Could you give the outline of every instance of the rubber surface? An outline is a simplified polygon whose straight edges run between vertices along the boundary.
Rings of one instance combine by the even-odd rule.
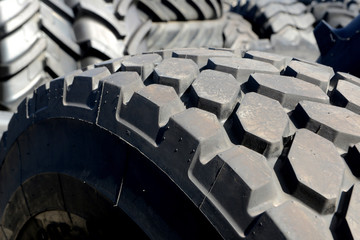
[[[342,28],[349,24],[359,13],[359,7],[357,1],[311,1],[311,3],[308,7],[309,11],[313,14],[316,20],[316,25],[322,20],[326,21],[329,25],[335,28]]]
[[[5,0],[0,2],[0,104],[2,108],[14,111],[23,98],[36,87],[56,77],[61,76],[76,69],[100,62],[108,59],[121,57],[126,53],[133,54],[141,52],[157,50],[164,48],[185,47],[223,47],[224,41],[222,34],[226,19],[223,15],[222,1],[217,0],[203,1],[136,1],[122,0],[112,1],[94,0],[72,0],[64,1],[46,0],[24,1],[16,2],[9,0]]]
[[[273,49],[272,52],[280,54],[292,56],[313,61],[320,55],[316,43],[316,41],[312,33],[315,20],[314,16],[308,12],[306,6],[301,2],[293,0],[249,0],[245,1],[238,1],[238,4],[232,8],[232,11],[244,16],[253,26],[254,32],[258,34],[260,38],[269,38]]]
[[[197,49],[178,49],[121,58],[90,66],[84,71],[78,70],[37,89],[31,98],[24,100],[9,123],[9,130],[4,133],[1,142],[0,197],[1,235],[11,239],[28,226],[33,219],[43,219],[45,225],[52,218],[39,212],[56,211],[58,217],[64,211],[74,218],[87,222],[89,214],[96,217],[99,213],[89,213],[67,199],[73,194],[67,190],[71,184],[81,200],[94,191],[101,196],[93,201],[100,206],[105,206],[100,199],[104,198],[121,215],[125,214],[152,239],[196,239],[206,236],[211,238],[240,239],[246,237],[250,239],[336,239],[340,236],[358,237],[358,216],[356,212],[358,199],[358,165],[360,134],[360,116],[356,112],[356,92],[347,90],[349,86],[360,82],[356,77],[341,73],[335,74],[330,67],[263,52],[251,51],[239,54],[223,50]],[[41,195],[30,194],[38,179],[52,177],[44,173],[53,173],[59,177],[52,178],[60,188],[44,186]],[[75,226],[87,231],[88,227],[79,221],[67,226]],[[50,200],[39,206],[36,199],[45,197]],[[18,202],[20,207],[14,209],[13,202]],[[66,181],[67,177],[75,181]],[[348,103],[344,105],[344,97]]]
[[[76,42],[75,36],[73,31],[72,24],[74,17],[73,11],[61,1],[25,1],[17,2],[5,0],[7,1],[1,1],[0,6],[1,17],[0,22],[0,46],[1,50],[0,61],[0,87],[1,91],[0,103],[3,108],[15,110],[17,106],[27,94],[31,92],[35,87],[40,85],[54,77],[62,75],[79,67],[76,61],[80,57],[81,53],[80,48]]]
[[[142,53],[140,52],[185,47],[223,47],[224,43],[222,34],[224,26],[226,22],[226,17],[223,17],[223,3],[219,0],[211,0],[207,1],[203,0],[193,0],[189,1],[183,0],[178,1],[172,0],[167,0],[163,1],[157,0],[152,1],[140,0],[137,4],[139,18],[141,23],[135,32],[131,37],[126,48],[126,53],[131,54]]]

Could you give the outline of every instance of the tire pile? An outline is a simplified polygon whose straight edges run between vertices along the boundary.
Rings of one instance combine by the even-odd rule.
[[[1,0],[0,5],[0,103],[3,109],[0,113],[2,136],[0,144],[0,239],[111,239],[115,238],[158,239],[360,239],[360,78],[349,73],[336,62],[342,61],[341,45],[357,44],[359,3],[355,1],[232,0],[40,0]],[[355,32],[347,40],[342,32]]]

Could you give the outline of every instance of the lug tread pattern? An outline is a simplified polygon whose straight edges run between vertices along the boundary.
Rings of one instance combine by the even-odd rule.
[[[301,100],[289,114],[278,100],[256,93],[244,91],[239,94],[241,85],[247,86],[252,79],[261,76],[276,77],[300,82],[298,86],[305,86],[303,96],[311,96],[313,89],[320,89],[295,77],[283,76],[284,61],[274,55],[258,55],[252,51],[244,54],[254,59],[243,58],[229,51],[209,49],[176,49],[164,51],[164,61],[159,54],[145,54],[110,60],[68,74],[42,86],[20,104],[9,124],[9,130],[3,134],[0,156],[2,163],[1,173],[12,168],[11,161],[4,160],[6,156],[17,155],[17,151],[9,152],[18,137],[31,126],[49,118],[70,118],[88,122],[105,129],[125,141],[145,155],[171,179],[215,226],[223,237],[258,239],[266,239],[271,236],[299,239],[313,237],[327,240],[335,230],[331,227],[330,214],[338,215],[338,207],[343,205],[344,178],[350,179],[347,167],[354,169],[351,156],[356,159],[356,149],[348,148],[360,142],[359,116],[347,109],[328,104]],[[200,85],[203,93],[198,95],[204,99],[220,81],[230,83],[220,87],[230,112],[222,115],[212,107],[222,103],[222,99],[216,99],[209,105],[197,105],[192,100],[198,94]],[[4,174],[0,182],[1,199],[10,199],[4,192],[9,192],[18,184],[16,172],[12,176]],[[318,65],[299,61],[325,74],[318,77],[319,81],[325,76],[327,84],[331,75],[328,68]],[[180,77],[174,64],[192,69]],[[11,204],[2,200],[0,209],[11,208]],[[182,90],[176,92],[177,82],[183,81]],[[2,228],[7,230],[11,224],[2,224]],[[171,82],[162,82],[161,78],[171,79]],[[348,214],[348,219],[355,218],[355,215]],[[319,167],[327,170],[318,173]],[[298,97],[291,96],[295,103]],[[290,168],[294,171],[282,171]],[[211,76],[216,76],[217,82]],[[353,233],[355,228],[350,226]]]

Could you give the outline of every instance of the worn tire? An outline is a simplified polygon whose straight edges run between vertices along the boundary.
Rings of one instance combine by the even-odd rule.
[[[100,238],[105,234],[121,229],[154,239],[190,239],[209,238],[242,239],[328,239],[342,236],[359,237],[359,210],[357,203],[360,197],[358,161],[360,149],[359,99],[360,79],[344,73],[335,74],[331,68],[314,63],[305,62],[272,54],[253,51],[237,54],[225,50],[183,49],[121,58],[90,66],[84,71],[78,70],[39,88],[28,98],[21,103],[1,141],[0,196],[1,238],[13,239],[27,235],[40,236],[82,233]]]

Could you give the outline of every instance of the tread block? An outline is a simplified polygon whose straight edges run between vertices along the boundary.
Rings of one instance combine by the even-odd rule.
[[[197,107],[206,110],[215,114],[220,120],[224,120],[228,118],[232,112],[240,96],[240,91],[241,91],[239,82],[230,74],[216,71],[212,70],[203,70],[200,74],[192,84],[192,91],[195,96],[196,100]]]
[[[274,99],[280,102],[281,105],[290,110],[295,109],[296,105],[302,100],[310,100],[316,102],[329,103],[329,98],[319,87],[309,83],[293,77],[281,76],[277,76],[269,74],[256,73],[251,75],[248,82],[246,86],[247,90],[254,91],[260,94]]]
[[[345,218],[345,219],[348,226],[348,229],[353,239],[359,239],[360,237],[360,225],[359,221],[360,211],[360,184],[358,183],[353,186],[351,197]]]
[[[301,101],[295,109],[293,115],[294,121],[298,128],[306,128],[331,141],[337,146],[339,151],[347,151],[349,146],[358,143],[360,140],[360,115],[354,113],[345,108],[319,103],[307,101]]]
[[[5,1],[0,1],[0,20],[1,24],[0,29],[0,36],[3,37],[3,35],[7,34],[13,31],[23,24],[32,16],[38,11],[40,6],[39,1],[35,1],[27,0],[19,2],[20,1],[14,1],[9,0]],[[11,9],[11,11],[8,10]]]
[[[70,83],[65,81],[66,87],[64,87],[64,105],[84,106],[86,108],[93,108],[95,104],[96,98],[95,96],[99,95],[98,89],[98,85],[100,80],[110,75],[110,73],[107,68],[103,67],[99,68],[95,68],[84,72],[74,76],[73,81]]]
[[[247,93],[241,102],[234,119],[234,123],[240,137],[242,144],[260,153],[265,155],[265,157],[277,157],[281,154],[283,147],[283,138],[290,135],[290,121],[285,111],[278,101],[269,98],[256,93]]]
[[[257,223],[249,234],[247,239],[256,240],[254,239],[263,240],[269,239],[269,235],[273,239],[297,239],[301,240],[312,239],[332,239],[331,233],[325,223],[318,216],[307,209],[302,205],[295,201],[288,201],[278,206],[267,211],[260,217]]]
[[[307,29],[311,27],[315,21],[315,19],[311,13],[301,14],[303,15],[292,16],[287,13],[283,13],[281,12],[269,20],[269,22],[264,26],[268,25],[268,27],[271,27],[272,32],[276,33],[283,29],[288,25],[292,26],[298,29]]]
[[[247,82],[250,75],[256,72],[274,74],[279,75],[281,71],[269,63],[257,61],[255,60],[243,58],[233,58],[217,57],[213,57],[209,59],[207,67],[211,69],[232,74],[241,84]]]
[[[120,111],[120,117],[136,127],[156,141],[160,128],[166,125],[170,117],[179,112],[185,110],[185,107],[172,87],[154,84],[141,89],[133,94],[130,100]]]
[[[248,51],[244,54],[244,58],[247,58],[256,60],[269,63],[271,64],[280,70],[281,70],[285,69],[287,65],[291,60],[291,58],[280,55],[279,55],[272,53],[250,50],[252,51]]]
[[[181,58],[185,58],[193,60],[194,62],[198,64],[199,68],[206,66],[210,57],[217,56],[226,57],[230,57],[234,56],[234,54],[228,51],[222,51],[206,49],[182,49],[178,50],[173,51],[173,57]]]
[[[298,61],[294,60],[296,61],[291,61],[285,71],[284,74],[288,76],[292,76],[296,77],[305,81],[316,85],[320,87],[325,93],[328,91],[330,80],[334,75],[334,73],[332,69],[320,67],[316,66],[316,65]]]
[[[113,119],[117,118],[122,105],[127,104],[135,92],[140,90],[144,85],[139,75],[135,72],[117,72],[101,80],[102,84],[102,94],[99,107],[99,112],[97,120],[97,124],[115,132],[116,132],[117,121]]]
[[[127,30],[124,22],[120,21],[115,17],[113,13],[114,11],[113,6],[100,1],[82,0],[78,0],[78,4],[77,7],[78,11],[78,15],[81,15],[83,11],[84,12],[87,13],[91,13],[88,15],[95,15],[103,21],[106,25],[117,37],[118,38],[120,38],[126,35]]]
[[[215,115],[209,112],[196,108],[190,108],[171,117],[167,125],[162,141],[159,146],[162,156],[163,161],[159,164],[169,171],[169,175],[173,177],[179,185],[183,184],[189,190],[188,195],[196,205],[200,205],[204,198],[204,195],[209,191],[210,185],[215,180],[216,172],[205,176],[207,184],[202,184],[195,178],[198,176],[193,176],[192,170],[195,165],[216,165],[216,160],[213,161],[216,155],[232,147],[233,146],[224,128]],[[202,194],[199,194],[199,189],[201,190]],[[204,175],[199,176],[203,177]]]
[[[360,78],[357,77],[347,73],[341,72],[337,72],[334,78],[337,80],[345,80],[349,82],[358,86],[360,86]]]
[[[122,57],[120,58],[112,59],[98,63],[96,63],[94,64],[95,68],[104,67],[106,67],[110,72],[112,74],[120,70],[121,65],[124,60],[128,58],[126,57]]]
[[[180,97],[189,87],[198,75],[199,73],[198,65],[191,60],[187,59],[168,58],[162,62],[154,69],[154,73],[153,77],[155,83],[157,83],[173,87]]]
[[[343,160],[340,156],[335,147],[331,142],[312,132],[306,129],[301,129],[296,132],[295,137],[284,165],[281,171],[284,177],[286,186],[293,195],[322,214],[327,214],[334,213],[340,195],[345,167]]]
[[[26,54],[30,49],[36,47],[36,43],[41,39],[41,33],[39,29],[40,14],[37,13],[31,17],[28,21],[13,32],[0,40],[0,44],[1,54],[0,59],[1,65],[8,63],[12,63],[19,59],[23,57],[22,55]],[[37,57],[32,55],[30,60],[29,58],[26,63],[23,63],[23,65],[27,65]],[[10,72],[10,74],[14,74],[16,72]],[[18,72],[21,69],[17,69]]]
[[[181,20],[190,20],[199,19],[199,16],[197,12],[189,3],[184,1],[170,0],[164,0],[165,4],[167,4],[171,6],[171,8],[176,9],[176,12],[181,16],[178,16],[178,19]]]
[[[272,169],[267,165],[265,157],[243,146],[234,146],[234,147],[218,155],[216,159],[222,163],[221,169],[219,169],[215,182],[211,184],[211,188],[206,198],[200,208],[200,210],[210,217],[210,221],[219,221],[210,204],[217,206],[228,213],[226,221],[233,222],[233,226],[238,235],[245,237],[245,231],[257,215],[270,208],[275,196],[275,186],[272,177]],[[203,166],[194,167],[193,174],[199,173],[202,169],[204,175],[205,169],[209,166]],[[235,208],[233,206],[241,206]]]
[[[269,19],[282,12],[282,13],[286,13],[292,15],[300,15],[305,12],[307,11],[306,6],[302,3],[298,2],[290,5],[284,5],[281,3],[271,3],[262,11],[264,16],[265,16],[265,19]]]
[[[81,51],[80,47],[76,42],[76,38],[72,27],[72,23],[63,17],[44,3],[41,3],[40,11],[42,19],[42,26],[48,31],[59,41],[65,45],[67,49],[71,51],[74,55],[78,57],[81,55]]]
[[[80,18],[76,19],[73,25],[73,30],[75,34],[77,42],[83,46],[88,51],[95,51],[95,53],[101,53],[100,57],[115,58],[122,56],[125,48],[123,41],[119,40],[113,32],[103,24],[95,19],[87,16],[81,16]]]
[[[150,75],[153,71],[155,67],[155,64],[160,63],[162,60],[161,56],[157,54],[146,54],[144,55],[139,55],[131,57],[122,62],[121,71],[133,71],[138,73],[143,81],[145,81]]]
[[[339,106],[344,107],[355,113],[360,114],[360,86],[355,85],[347,81],[341,80],[339,80],[336,88],[333,92],[331,96],[332,103]]]

